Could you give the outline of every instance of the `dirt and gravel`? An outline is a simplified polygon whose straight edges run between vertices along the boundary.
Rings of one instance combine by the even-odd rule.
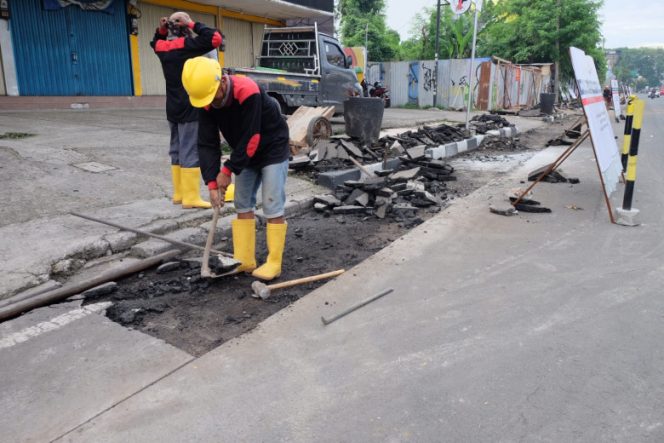
[[[200,264],[182,261],[177,269],[162,273],[151,270],[118,282],[118,288],[113,294],[95,299],[87,299],[86,303],[109,300],[114,304],[106,311],[109,318],[125,326],[137,329],[167,342],[195,356],[199,356],[227,341],[252,329],[262,321],[324,283],[318,282],[276,291],[268,300],[257,300],[251,296],[252,277],[244,274],[215,280],[200,279]],[[505,172],[499,169],[478,171],[456,170],[457,181],[448,182],[447,198],[442,207],[421,208],[413,218],[396,218],[389,216],[384,219],[362,214],[339,215],[310,212],[290,218],[281,281],[317,274],[343,268],[350,269],[388,245],[425,220],[435,216],[456,199],[462,198]],[[501,162],[500,158],[521,154],[526,150],[538,150],[543,148],[548,140],[562,131],[566,122],[560,122],[521,136],[519,140],[520,146],[513,151],[501,148],[490,151],[469,153],[465,156],[489,155],[497,158],[486,162]],[[264,228],[259,226],[257,237],[257,257],[260,264],[266,255]],[[320,304],[335,304],[335,299],[320,299]],[[222,249],[231,251],[232,246],[229,238]]]

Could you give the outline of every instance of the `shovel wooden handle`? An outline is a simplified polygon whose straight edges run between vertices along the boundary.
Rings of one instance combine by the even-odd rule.
[[[325,273],[307,277],[291,280],[279,283],[273,284],[267,286],[270,290],[290,287],[306,283],[312,282],[329,278],[335,277],[345,272],[345,269],[341,269],[334,271]]]
[[[209,267],[209,258],[214,236],[216,229],[217,223],[219,216],[219,208],[215,206],[213,209],[213,219],[208,234],[206,241],[202,262],[201,271],[201,276],[205,277],[209,277],[212,275],[211,271]]]

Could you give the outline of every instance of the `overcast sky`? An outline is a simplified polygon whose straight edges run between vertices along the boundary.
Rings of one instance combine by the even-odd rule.
[[[622,0],[606,0],[601,12],[601,19],[603,23],[603,34],[606,40],[605,48],[652,46],[664,46],[664,0],[652,0],[640,2],[633,2]],[[436,0],[386,0],[387,8],[387,23],[390,28],[397,30],[403,39],[407,38],[410,30],[413,17],[425,7],[436,5]],[[630,3],[635,4],[634,8],[627,8]]]

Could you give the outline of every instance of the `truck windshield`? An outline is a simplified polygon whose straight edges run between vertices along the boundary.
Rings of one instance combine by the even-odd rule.
[[[343,53],[340,48],[336,45],[325,41],[325,50],[327,61],[331,64],[340,67],[345,68],[345,57]]]

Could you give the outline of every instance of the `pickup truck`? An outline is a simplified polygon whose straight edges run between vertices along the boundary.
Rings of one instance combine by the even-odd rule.
[[[261,55],[257,57],[255,68],[226,68],[226,72],[236,75],[246,75],[258,83],[271,96],[277,100],[284,114],[291,114],[298,106],[335,106],[335,113],[343,113],[344,101],[350,96],[362,96],[362,90],[354,70],[351,66],[351,59],[345,55],[340,44],[334,37],[318,32],[317,25],[297,27],[265,28],[262,44]]]

